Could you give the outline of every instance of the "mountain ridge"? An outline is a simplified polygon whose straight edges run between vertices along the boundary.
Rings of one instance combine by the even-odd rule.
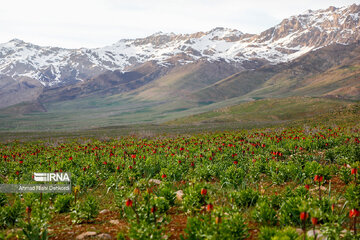
[[[321,91],[329,95],[331,91],[336,91],[338,86],[347,87],[356,87],[355,82],[347,85],[344,82],[346,74],[342,73],[339,77],[335,75],[336,70],[340,70],[346,67],[351,67],[356,68],[360,63],[359,52],[360,54],[360,40],[359,42],[347,45],[335,44],[308,53],[292,61],[274,65],[266,65],[254,71],[243,71],[230,76],[204,88],[192,94],[189,98],[199,101],[222,101],[226,99],[241,96],[250,95],[256,97],[275,97],[280,94],[280,90],[291,96],[290,94],[297,96],[307,94],[315,90],[310,88],[315,86],[315,82],[321,82],[321,78],[327,75],[333,79],[333,83],[338,83],[338,85],[330,87],[328,82],[324,82],[324,86],[328,86]],[[347,74],[357,76],[359,70],[355,69]],[[355,99],[360,98],[359,95],[353,94]],[[344,92],[338,96],[345,97]],[[330,76],[331,70],[334,75]],[[265,90],[270,87],[272,90]],[[308,88],[308,92],[303,90]],[[319,97],[323,95],[315,95]]]
[[[199,32],[191,34],[156,33],[145,38],[129,39],[123,39],[111,45],[100,48],[91,48],[69,49],[54,47],[41,47],[18,39],[14,39],[7,43],[0,44],[0,73],[10,76],[16,80],[22,77],[27,77],[38,80],[44,87],[49,87],[69,85],[83,81],[109,70],[129,71],[134,67],[147,61],[154,61],[163,66],[175,64],[171,59],[183,54],[175,63],[183,65],[202,59],[213,61],[224,59],[225,61],[241,63],[248,60],[261,59],[273,64],[291,60],[311,50],[333,43],[342,43],[346,44],[360,39],[359,24],[360,5],[354,4],[350,6],[339,8],[331,7],[325,10],[308,11],[302,14],[285,19],[281,23],[258,34],[247,34],[235,29],[223,28],[215,28],[207,32]]]
[[[59,128],[74,128],[88,126],[106,126],[133,123],[154,122],[158,123],[258,99],[270,98],[305,97],[316,97],[351,100],[360,100],[360,54],[360,5],[353,5],[348,7],[311,11],[285,19],[275,26],[259,34],[246,34],[235,29],[215,28],[209,31],[190,34],[156,33],[144,38],[121,40],[107,47],[90,49],[67,49],[51,47],[41,47],[16,39],[6,44],[0,44],[0,119],[5,128],[32,126],[37,129],[45,126]]]

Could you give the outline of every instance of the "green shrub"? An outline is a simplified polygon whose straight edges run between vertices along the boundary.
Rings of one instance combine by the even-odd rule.
[[[166,198],[162,197],[154,197],[152,200],[152,204],[154,207],[155,205],[158,212],[159,210],[159,213],[165,213],[169,210],[170,206],[169,202]]]
[[[299,197],[290,197],[283,203],[279,211],[279,216],[280,224],[287,225],[300,226],[301,222],[299,216],[300,216],[300,212],[299,208],[301,204],[302,199]]]
[[[334,150],[332,149],[330,149],[326,151],[325,154],[325,159],[332,163],[334,163],[336,159],[336,154]]]
[[[7,205],[3,207],[1,207],[0,212],[0,228],[4,228],[13,227],[20,222],[21,218],[22,219],[25,208],[24,207],[21,203],[20,200],[16,199],[13,205]]]
[[[214,214],[211,218],[210,215],[201,215],[192,218],[188,218],[187,225],[184,231],[186,233],[185,237],[190,240],[213,239],[224,239],[228,240],[237,239],[246,239],[249,235],[247,227],[240,213],[230,213],[219,221],[219,217]]]
[[[346,184],[347,184],[352,180],[351,169],[350,169],[346,167],[341,167],[339,171],[339,176],[340,180],[341,180]]]
[[[78,202],[72,210],[71,214],[70,215],[73,222],[76,223],[88,222],[96,218],[99,212],[99,205],[95,198],[92,196],[88,196],[86,200],[82,202]]]
[[[227,183],[232,185],[236,188],[242,185],[244,178],[246,174],[244,170],[241,168],[233,165],[227,168],[222,176],[221,182],[223,183]]]
[[[165,239],[162,236],[163,229],[155,227],[154,224],[151,224],[145,221],[142,221],[138,223],[133,222],[135,223],[130,224],[129,235],[130,239],[142,240],[146,240],[151,239],[158,240]]]
[[[55,212],[59,213],[63,213],[68,212],[70,211],[71,203],[74,197],[71,195],[58,195],[58,196],[55,201],[54,206]]]
[[[168,219],[167,219],[165,214],[169,207],[169,202],[163,197],[157,197],[153,194],[145,193],[141,195],[136,195],[131,197],[133,201],[132,205],[126,206],[123,208],[124,214],[128,221],[130,225],[128,236],[131,239],[161,239],[163,231],[163,225],[167,223]],[[119,235],[120,240],[122,235]]]
[[[316,174],[318,174],[321,170],[322,166],[318,162],[314,161],[310,162],[306,162],[304,167],[303,172],[305,176],[305,178],[310,179],[312,180]]]
[[[76,180],[76,185],[80,187],[80,190],[86,192],[87,189],[95,186],[98,181],[99,180],[95,177],[97,176],[89,175],[85,175],[78,177]]]
[[[295,189],[289,186],[287,186],[283,194],[286,198],[295,197],[299,197],[304,199],[305,198],[309,195],[309,190],[307,190],[304,186],[300,186]]]
[[[203,186],[205,185],[200,184],[196,184],[193,186],[187,187],[184,191],[184,195],[182,203],[182,206],[185,212],[192,213],[200,211],[201,207],[205,205],[207,200],[208,198],[209,200],[209,190],[206,195],[201,195],[201,189],[206,187]]]
[[[207,181],[211,180],[212,176],[214,175],[214,171],[212,170],[211,165],[201,165],[203,166],[199,166],[194,169],[194,176],[195,176],[197,180],[202,180]]]
[[[230,195],[232,201],[239,207],[245,207],[254,206],[259,198],[260,195],[259,192],[254,190],[250,188],[243,190],[241,190],[236,192],[232,192]]]
[[[159,197],[163,197],[169,202],[170,206],[172,206],[176,203],[175,202],[176,195],[174,191],[171,187],[171,185],[166,184],[162,184],[159,188],[157,192],[156,193]]]
[[[299,174],[300,172],[297,166],[297,165],[292,162],[277,162],[273,161],[268,165],[270,165],[270,169],[271,179],[273,183],[278,184],[278,185],[291,180],[295,180]]]
[[[38,224],[32,223],[25,223],[22,229],[25,239],[30,240],[47,240],[48,238],[48,232],[46,227],[44,228],[40,227]]]
[[[351,184],[346,190],[345,195],[345,197],[349,204],[350,208],[358,208],[360,205],[360,185]]]
[[[273,227],[268,227],[264,226],[266,227],[261,227],[260,230],[259,237],[258,235],[259,240],[295,240],[299,238],[299,236],[294,228],[289,227],[285,227],[285,228],[281,230]]]
[[[276,225],[278,221],[276,214],[277,214],[275,210],[272,207],[268,199],[263,199],[257,203],[254,210],[253,209],[253,214],[252,214],[255,221],[263,225]]]
[[[329,237],[326,239],[333,240],[340,240],[340,235],[342,230],[343,230],[342,226],[338,226],[340,225],[336,223],[337,224],[330,223],[326,223],[321,225],[321,231],[324,236]]]
[[[281,206],[284,200],[284,197],[282,195],[276,194],[274,194],[269,196],[269,201],[271,205],[271,209],[272,208],[276,210],[278,210]]]
[[[37,239],[44,240],[48,239],[48,232],[47,228],[48,222],[51,218],[50,213],[49,203],[47,202],[43,202],[35,201],[32,205],[31,218],[30,222],[28,221],[22,223],[22,230],[24,235],[26,239],[31,240]]]
[[[0,207],[3,207],[7,202],[7,198],[6,194],[2,193],[0,193]]]

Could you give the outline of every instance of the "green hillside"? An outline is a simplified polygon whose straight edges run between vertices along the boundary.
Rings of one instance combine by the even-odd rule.
[[[312,117],[335,110],[350,106],[353,102],[339,100],[335,100],[323,98],[297,97],[293,97],[289,98],[275,99],[258,100],[240,104],[233,106],[221,108],[211,111],[182,118],[167,122],[170,124],[195,124],[206,123],[229,122],[243,122],[274,123],[304,119]]]
[[[37,101],[30,103],[23,103],[0,110],[0,131],[56,131],[82,129],[92,129],[102,127],[138,124],[161,124],[165,122],[177,123],[230,122],[240,122],[248,124],[252,121],[262,123],[268,122],[272,123],[297,119],[310,116],[338,107],[348,104],[345,100],[360,100],[360,47],[355,44],[350,46],[336,45],[330,46],[309,53],[291,62],[275,65],[267,65],[255,70],[249,70],[237,73],[237,70],[222,62],[205,63],[200,61],[194,64],[175,66],[162,75],[152,66],[141,66],[136,74],[149,76],[155,72],[162,76],[151,81],[146,78],[133,82],[132,77],[121,73],[110,73],[81,85],[80,90],[76,87],[49,90],[42,96],[47,96],[49,101]],[[128,91],[119,91],[125,80]],[[269,99],[261,101],[252,102],[259,99]],[[307,98],[305,97],[318,97],[319,99]],[[281,101],[277,98],[287,98]],[[81,90],[82,94],[76,95]],[[97,91],[98,86],[101,90]]]

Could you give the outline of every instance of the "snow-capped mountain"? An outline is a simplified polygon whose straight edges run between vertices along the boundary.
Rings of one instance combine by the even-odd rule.
[[[15,39],[0,45],[0,74],[10,77],[17,81],[25,79],[34,79],[40,82],[44,87],[52,87],[68,85],[83,81],[109,70],[127,71],[139,65],[149,61],[155,61],[159,66],[183,65],[201,60],[212,62],[220,60],[239,65],[250,60],[257,60],[274,64],[292,60],[310,51],[335,43],[348,44],[360,40],[360,5],[355,5],[339,8],[331,7],[325,10],[308,11],[300,15],[291,17],[284,20],[279,24],[257,35],[253,34],[245,34],[237,30],[222,28],[215,28],[210,31],[191,34],[173,34],[157,33],[145,38],[121,40],[110,46],[92,49],[67,49],[52,47],[42,47]]]

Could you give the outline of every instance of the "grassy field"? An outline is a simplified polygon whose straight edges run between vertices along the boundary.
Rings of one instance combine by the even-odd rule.
[[[0,239],[55,239],[60,240],[80,238],[85,233],[96,239],[184,239],[193,240],[224,239],[263,239],[268,240],[283,239],[298,240],[310,235],[315,231],[318,236],[335,237],[341,235],[342,239],[359,239],[360,235],[354,232],[360,227],[356,219],[359,213],[360,183],[356,175],[360,165],[359,103],[347,103],[343,106],[331,100],[291,98],[287,99],[261,100],[236,106],[232,109],[219,110],[215,113],[226,111],[233,114],[245,110],[261,114],[256,118],[248,118],[248,124],[230,122],[175,125],[140,125],[100,128],[90,130],[55,132],[2,133],[0,145],[0,183],[24,184],[33,182],[32,176],[34,172],[70,172],[73,189],[69,194],[0,194]],[[335,109],[329,112],[325,107],[323,113],[313,114],[315,109],[330,105]],[[270,108],[278,117],[275,122],[268,114]],[[257,128],[256,121],[264,119]],[[285,108],[289,114],[282,115]],[[305,119],[300,116],[310,113]],[[285,106],[292,106],[291,111]]]
[[[317,115],[329,113],[333,110],[337,110],[348,107],[356,103],[353,102],[321,98],[298,97],[293,97],[289,98],[273,99],[258,100],[227,107],[216,109],[212,111],[178,119],[168,122],[170,124],[188,124],[216,122],[274,122],[279,121],[281,122],[298,120],[313,117]]]
[[[360,104],[357,102],[334,100],[323,98],[308,98],[292,97],[294,98],[258,100],[239,104],[235,98],[223,105],[233,104],[229,107],[224,107],[220,104],[213,104],[216,106],[202,106],[202,111],[212,110],[207,112],[183,117],[182,114],[192,114],[186,111],[174,112],[166,112],[167,110],[157,106],[157,111],[162,111],[166,114],[180,116],[177,119],[165,121],[166,117],[162,122],[148,123],[141,122],[137,124],[135,119],[133,124],[125,124],[120,125],[116,118],[108,118],[104,114],[104,122],[108,123],[113,120],[112,126],[100,127],[95,125],[95,123],[99,124],[97,117],[93,127],[84,119],[82,119],[80,113],[78,121],[66,120],[69,115],[64,112],[57,117],[48,117],[46,121],[55,121],[50,123],[46,122],[41,114],[43,113],[24,115],[20,115],[15,118],[10,118],[2,121],[7,121],[14,120],[10,124],[20,124],[21,119],[25,118],[28,124],[32,119],[32,125],[24,125],[28,128],[20,128],[15,131],[7,131],[3,126],[0,136],[0,141],[6,141],[18,139],[22,140],[47,139],[54,138],[59,139],[85,137],[99,137],[105,139],[111,137],[131,135],[142,137],[150,137],[162,135],[166,136],[187,135],[195,133],[221,131],[227,130],[246,129],[277,126],[308,125],[321,121],[330,122],[336,124],[357,123],[359,116],[358,108]],[[142,117],[150,113],[142,112]],[[68,124],[69,129],[64,128],[64,124]],[[135,116],[129,113],[128,117]],[[58,128],[54,127],[58,123]],[[78,126],[78,130],[73,128]],[[119,118],[124,116],[120,114]],[[96,114],[95,109],[93,114]]]

